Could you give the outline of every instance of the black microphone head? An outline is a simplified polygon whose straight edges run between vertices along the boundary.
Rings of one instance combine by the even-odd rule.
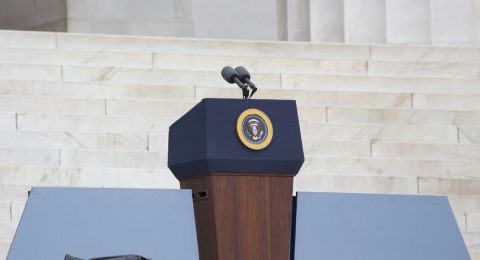
[[[250,74],[246,68],[242,66],[239,66],[234,69],[237,71],[239,77],[242,82],[245,82],[245,79],[250,79]]]
[[[236,70],[229,66],[225,66],[222,70],[221,72],[222,76],[226,81],[230,83],[234,83],[235,82],[234,79],[239,76],[238,72]]]

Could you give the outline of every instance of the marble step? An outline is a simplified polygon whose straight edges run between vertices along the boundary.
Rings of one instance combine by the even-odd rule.
[[[287,72],[291,73],[334,74],[367,75],[367,65],[365,60],[344,60],[310,59],[281,58],[250,56],[231,56],[176,54],[144,53],[111,52],[99,51],[86,51],[51,49],[30,49],[0,48],[0,63],[50,65],[70,65],[101,67],[112,67],[154,69],[199,70],[205,70],[220,71],[225,66],[244,66],[253,73],[278,73]]]
[[[449,160],[472,161],[476,161],[480,160],[480,145],[472,144],[436,144],[404,143],[382,142],[372,142],[371,147],[371,156],[374,158],[389,158],[396,159],[394,158],[411,159],[436,160]]]
[[[27,96],[58,97],[76,98],[109,99],[149,99],[159,101],[186,101],[193,102],[195,99],[195,88],[190,86],[186,87],[161,85],[141,85],[137,84],[127,85],[118,84],[79,82],[40,81],[8,80],[0,80],[0,95]]]
[[[89,116],[79,115],[61,114],[17,113],[17,130],[36,131],[69,132],[100,133],[115,133],[138,134],[165,134],[168,128],[177,118],[173,117],[168,118],[152,117],[137,117],[115,116]]]
[[[480,180],[470,178],[460,179],[434,178],[407,176],[373,176],[351,175],[309,175],[305,174],[296,176],[294,183],[294,190],[299,191],[314,191],[337,192],[348,192],[394,194],[413,194],[438,195],[467,195],[480,196]]]
[[[179,188],[179,182],[168,169],[165,164],[162,168],[115,168],[83,167],[52,167],[26,166],[6,167],[0,166],[0,185],[23,186],[21,185],[32,186],[46,186],[85,187],[124,188]]]
[[[466,231],[469,232],[479,232],[480,234],[480,213],[472,213],[468,214],[465,214],[466,218]]]
[[[376,76],[398,76],[421,77],[455,78],[480,78],[480,64],[478,63],[473,64],[465,63],[439,62],[414,62],[394,61],[396,62],[388,61],[368,61],[368,74]]]
[[[229,86],[220,75],[219,70],[204,70],[152,69],[141,69],[118,67],[65,66],[59,65],[13,64],[0,63],[0,80],[59,81],[122,84],[192,86],[221,87]],[[406,92],[429,91],[436,93],[437,89],[448,94],[447,90],[454,90],[459,87],[466,88],[466,90],[459,90],[457,94],[480,92],[477,87],[476,92],[473,88],[480,84],[480,79],[440,78],[411,77],[399,76],[366,76],[319,74],[279,73],[254,73],[251,78],[260,88],[274,88],[327,89],[334,90],[353,89],[376,91],[386,91],[393,88],[397,92]]]
[[[480,52],[478,48],[460,47],[455,47],[425,46],[390,45],[372,45],[371,48],[370,59],[373,60],[407,61],[411,61],[415,62],[420,61],[434,62],[437,61],[460,62],[478,63],[480,60]]]
[[[149,138],[146,134],[133,134],[111,133],[87,133],[65,132],[49,132],[27,131],[0,131],[0,147],[5,148],[38,149],[91,149],[108,150],[131,151],[145,151],[149,150]],[[158,150],[157,146],[160,142],[160,134],[159,137],[151,138],[150,139],[155,139],[154,147]],[[162,140],[167,138],[165,135]]]
[[[347,124],[304,122],[300,124],[302,137],[305,140],[313,139],[328,140],[345,140],[368,141],[388,141],[404,143],[458,143],[458,128],[454,126],[434,126],[400,125],[391,124],[387,125],[373,124]],[[480,129],[476,128],[462,128],[459,129],[463,133],[460,139],[460,143],[478,143],[480,140]],[[468,134],[470,139],[464,137]]]
[[[95,115],[105,115],[106,105],[105,99],[68,98],[54,97],[39,97],[17,96],[6,96],[0,95],[0,112],[36,113],[63,113],[72,114]]]
[[[475,127],[480,125],[480,113],[477,111],[452,111],[428,110],[388,109],[374,109],[335,107],[329,107],[327,110],[327,121],[330,123],[344,123],[367,124],[397,124],[420,125],[441,125],[445,126],[449,125],[469,127]]]
[[[217,39],[213,40],[199,39],[148,37],[80,34],[66,33],[31,32],[23,31],[10,31],[0,30],[0,47],[21,48],[52,48],[76,50],[90,50],[130,52],[148,52],[194,54],[257,56],[290,57],[300,57],[317,59],[322,58],[332,58],[336,59],[343,58],[356,59],[393,60],[424,61],[437,61],[476,62],[480,61],[480,55],[478,48],[458,47],[443,47],[400,45],[363,45],[319,43],[282,42],[223,40]]]
[[[480,79],[441,78],[410,77],[402,76],[359,76],[337,75],[291,74],[282,74],[282,88],[309,89],[320,89],[341,91],[354,89],[357,91],[372,91],[418,93],[467,94],[479,94],[480,90],[478,87],[480,83]]]
[[[374,176],[393,177],[397,176],[416,177],[439,177],[447,179],[478,178],[480,177],[478,170],[480,163],[476,161],[433,160],[377,158],[328,157],[310,156],[306,153],[306,160],[300,171],[299,175],[346,175],[369,176]]]

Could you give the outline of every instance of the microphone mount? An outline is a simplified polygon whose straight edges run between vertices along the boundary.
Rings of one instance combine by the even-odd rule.
[[[254,83],[250,81],[250,74],[243,66],[239,66],[234,69],[229,66],[225,66],[221,72],[222,77],[229,83],[231,84],[235,83],[237,85],[242,89],[242,93],[243,99],[250,99],[257,90],[257,88]]]

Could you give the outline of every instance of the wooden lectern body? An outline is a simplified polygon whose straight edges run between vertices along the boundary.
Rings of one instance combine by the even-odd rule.
[[[298,172],[304,161],[297,111],[295,101],[286,100],[204,99],[170,127],[168,161],[169,168],[179,180],[182,189],[192,189],[199,251],[201,260],[259,259],[264,260],[288,260],[290,252],[293,178]]]

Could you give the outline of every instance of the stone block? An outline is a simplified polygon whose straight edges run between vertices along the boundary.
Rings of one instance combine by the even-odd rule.
[[[401,45],[403,46],[387,45],[375,45],[371,47],[371,60],[392,60],[411,61],[418,62],[422,61],[431,62],[438,62],[442,61],[447,62],[457,62],[459,63],[464,62],[477,63],[480,59],[480,52],[477,48],[457,47],[445,47],[423,46],[409,46]]]
[[[147,136],[145,135],[122,134],[116,133],[87,133],[65,132],[49,132],[15,131],[0,131],[0,147],[9,148],[34,149],[93,149],[116,150],[147,151]]]
[[[384,43],[386,34],[385,23],[385,0],[366,0],[362,1],[352,0],[343,0],[344,12],[344,20],[345,42],[350,43]]]
[[[431,25],[432,45],[454,45],[475,46],[475,14],[474,12],[475,0],[459,0],[455,1],[445,0],[431,0]]]
[[[464,213],[454,213],[454,218],[455,216],[456,221],[461,232],[466,232],[467,227],[466,222],[466,214]]]
[[[94,66],[119,66],[130,68],[151,68],[152,64],[152,58],[153,54],[149,53],[129,53],[93,51],[84,51],[41,49],[10,49],[0,48],[0,62],[9,63],[35,64],[46,65],[71,65]]]
[[[25,202],[12,202],[11,204],[12,222],[17,223],[19,223],[20,219],[26,204]]]
[[[28,195],[28,191],[32,188],[29,186],[21,185],[17,186],[11,185],[6,185],[0,184],[0,201],[3,202],[26,202]]]
[[[304,140],[303,144],[303,148],[306,156],[332,157],[359,157],[361,158],[370,157],[370,142],[362,141],[336,141],[314,140]]]
[[[0,167],[0,171],[1,175],[0,180],[3,185],[17,185],[75,187],[121,188],[178,188],[179,183],[173,175],[165,166],[161,169],[141,168],[93,168],[89,167],[69,168],[47,167]]]
[[[480,233],[477,232],[473,233],[466,232],[462,234],[463,236],[464,241],[468,249],[477,249],[479,244],[480,244]]]
[[[151,116],[163,118],[178,118],[184,114],[188,111],[194,106],[194,102],[160,102],[156,101],[136,100],[124,100],[117,99],[113,100],[107,100],[107,115],[128,116]]]
[[[0,148],[0,165],[7,166],[29,165],[46,166],[57,166],[60,164],[59,155],[59,151],[54,149],[27,149],[5,148]]]
[[[134,152],[91,150],[61,150],[61,165],[64,167],[100,167],[123,168],[160,168],[167,164],[167,160],[166,155],[158,153],[148,152]]]
[[[474,127],[459,127],[458,132],[459,130],[459,142],[462,143],[473,143],[475,144],[480,143],[480,128]]]
[[[299,119],[299,121],[304,122],[312,122],[325,123],[326,121],[326,108],[324,107],[297,107],[298,111]]]
[[[448,199],[453,211],[456,212],[480,212],[480,197],[478,196],[455,195],[450,195],[449,194]]]
[[[478,178],[479,174],[478,171],[479,163],[474,161],[457,161],[435,160],[390,159],[374,158],[342,157],[328,157],[323,158],[319,157],[307,157],[300,174],[311,175],[347,175],[370,176],[400,176],[423,177],[463,178]]]
[[[68,113],[73,114],[96,115],[105,115],[105,99],[81,99],[49,97],[35,97],[13,96],[0,96],[0,111],[10,112],[31,113]]]
[[[427,125],[457,125],[474,126],[480,124],[480,115],[478,112],[468,111],[440,111],[418,110],[406,110],[372,109],[350,108],[338,108],[328,108],[327,111],[328,122],[333,123],[356,123],[379,124],[404,124]]]
[[[332,192],[349,192],[372,193],[399,194],[417,194],[417,179],[414,177],[388,177],[366,176],[342,176],[320,175],[298,175],[294,180],[294,191],[301,191]]]
[[[12,113],[0,113],[0,130],[12,130],[16,129],[16,114]]]
[[[457,63],[437,62],[405,62],[393,61],[395,62],[387,61],[369,61],[368,68],[369,75],[390,76],[406,76],[417,77],[462,78],[480,78],[480,64]]]
[[[160,152],[166,154],[168,153],[168,134],[166,130],[165,134],[153,134],[148,136],[149,146],[149,151],[158,152]]]
[[[376,142],[372,143],[372,157],[377,158],[396,158],[438,160],[480,160],[480,146],[476,145],[452,144],[419,144]]]
[[[311,42],[343,42],[345,37],[344,30],[344,1],[330,0],[310,0],[310,11],[309,15],[310,19],[310,38]]]
[[[0,230],[2,230],[2,232],[0,232],[0,240],[12,240],[13,237],[15,233],[17,224],[12,222],[9,222],[5,223],[0,223]]]
[[[22,31],[4,30],[0,30],[0,46],[4,48],[55,48],[56,45],[55,40],[55,33],[43,32],[32,32]]]
[[[386,22],[386,43],[403,44],[430,44],[430,0],[385,0]]]
[[[480,213],[471,213],[466,215],[466,222],[467,232],[480,232]]]
[[[419,193],[424,194],[452,195],[467,195],[480,196],[480,180],[476,179],[457,179],[435,178],[419,178]]]
[[[109,87],[109,96],[115,99],[124,99],[131,98],[136,99],[155,100],[160,101],[164,100],[177,101],[182,101],[193,102],[195,99],[195,92],[193,87],[180,87],[168,86],[156,85],[152,86],[142,85],[116,85]]]
[[[457,95],[453,94],[449,95],[439,95],[417,94],[413,94],[413,109],[429,109],[442,110],[465,111],[480,111],[480,96],[470,95]]]
[[[62,115],[42,114],[18,114],[18,130],[39,131],[51,131],[84,132],[117,133],[148,134],[151,133],[164,133],[167,128],[176,120],[172,118],[168,119],[151,117],[145,117],[99,116]]]
[[[310,7],[311,5],[309,0],[287,0],[287,21],[288,41],[310,41]]]
[[[6,259],[7,255],[8,252],[11,244],[11,240],[2,240],[4,241],[0,241],[0,259]]]
[[[4,222],[8,222],[12,221],[11,212],[11,208],[10,203],[2,202],[0,202],[0,223]]]
[[[343,91],[392,92],[402,92],[443,93],[450,94],[453,92],[459,94],[479,94],[478,84],[480,84],[480,80],[476,79],[443,78],[430,78],[398,77],[376,76],[358,76],[336,75],[318,75],[296,74],[282,74],[282,88],[309,89]]]
[[[450,126],[446,127],[406,125],[377,125],[355,124],[323,124],[307,123],[301,125],[302,137],[306,139],[341,140],[365,140],[382,141],[416,143],[457,143],[457,127]]]
[[[105,84],[74,83],[70,82],[35,81],[19,80],[0,80],[0,95],[24,96],[25,97],[31,96],[52,97],[62,97],[67,98],[71,97],[76,98],[93,98],[98,99],[107,97],[109,88],[113,88],[113,86],[109,86]]]
[[[62,79],[61,66],[45,65],[40,65],[18,64],[12,64],[0,63],[0,79],[30,80],[60,81]]]

